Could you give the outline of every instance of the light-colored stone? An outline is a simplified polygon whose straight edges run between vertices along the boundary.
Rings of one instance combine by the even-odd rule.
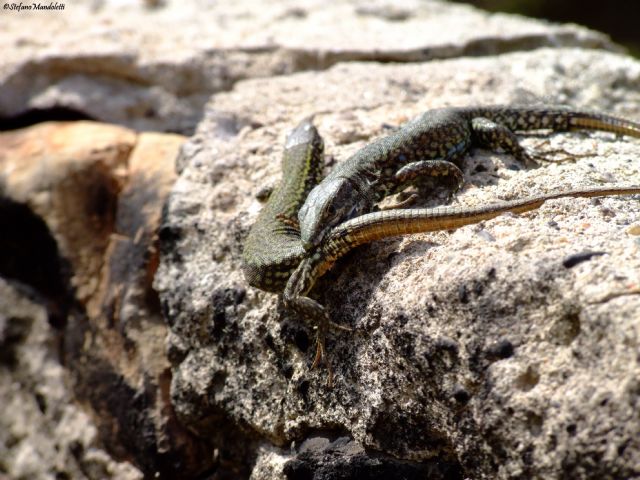
[[[270,3],[268,8],[258,0],[245,0],[222,4],[205,0],[166,3],[162,8],[148,10],[143,2],[76,0],[60,12],[2,10],[0,42],[4,47],[0,70],[0,111],[4,117],[18,115],[28,110],[61,107],[73,109],[98,120],[113,122],[143,130],[191,132],[201,117],[203,105],[212,93],[229,89],[238,79],[271,76],[303,70],[326,68],[338,62],[361,60],[411,62],[468,55],[483,55],[548,46],[571,46],[619,50],[606,36],[575,25],[549,24],[512,15],[490,14],[471,7],[431,0],[403,2],[359,0],[355,2],[344,0],[334,2],[282,0]]]
[[[283,470],[286,463],[291,458],[271,446],[266,446],[259,449],[256,463],[252,471],[250,479],[253,480],[274,480],[285,479],[286,477]]]
[[[620,478],[638,474],[640,424],[632,412],[638,400],[639,299],[640,247],[627,228],[640,220],[637,198],[574,199],[551,201],[536,212],[520,216],[509,215],[458,230],[389,240],[358,249],[346,257],[315,287],[315,296],[327,306],[333,319],[354,328],[354,334],[333,333],[328,344],[336,375],[334,390],[325,388],[325,371],[309,371],[313,351],[311,329],[279,307],[276,296],[247,287],[240,271],[241,243],[260,208],[253,194],[278,179],[284,136],[299,120],[313,113],[329,154],[343,160],[366,143],[427,109],[449,105],[549,102],[594,109],[638,119],[640,63],[618,55],[578,50],[552,49],[485,59],[446,60],[413,65],[342,64],[323,72],[241,82],[232,91],[214,96],[195,136],[184,146],[179,164],[181,174],[170,197],[164,229],[171,240],[155,281],[170,323],[169,353],[174,365],[173,404],[182,421],[205,436],[215,429],[209,415],[222,409],[229,417],[282,448],[318,429],[339,431],[366,447],[421,464],[434,456],[471,478]],[[466,187],[456,197],[454,205],[476,205],[533,194],[607,184],[640,184],[640,141],[601,133],[576,133],[524,139],[525,146],[539,150],[562,148],[581,157],[572,162],[546,164],[539,169],[521,169],[511,157],[478,151],[465,162]],[[561,265],[566,256],[587,251],[607,252],[569,269]]]

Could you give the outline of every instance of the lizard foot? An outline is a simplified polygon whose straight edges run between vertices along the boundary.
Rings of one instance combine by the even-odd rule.
[[[331,388],[333,385],[333,371],[326,352],[325,341],[327,331],[331,328],[349,332],[353,331],[351,328],[331,321],[325,308],[315,300],[305,296],[300,296],[286,299],[286,306],[292,309],[314,324],[316,331],[316,353],[311,368],[314,369],[323,364],[328,373],[327,380],[327,386]]]
[[[536,151],[529,154],[536,162],[549,164],[554,163],[563,163],[575,161],[576,159],[581,158],[593,157],[598,154],[596,152],[577,154],[573,153],[561,148],[557,148],[553,149],[544,149],[540,151]],[[539,145],[547,145],[551,142],[547,139]],[[552,159],[549,157],[558,157]]]
[[[311,370],[319,367],[322,362],[327,370],[327,377],[326,384],[328,388],[332,388],[334,384],[333,383],[333,371],[330,363],[327,358],[325,344],[325,333],[324,328],[320,327],[318,330],[316,337],[316,353],[313,362],[311,366]]]

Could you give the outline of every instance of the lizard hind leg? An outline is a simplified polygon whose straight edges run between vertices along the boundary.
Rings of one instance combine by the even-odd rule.
[[[513,156],[518,160],[531,167],[539,166],[539,161],[545,161],[544,158],[536,154],[531,154],[521,145],[517,136],[509,129],[503,125],[494,122],[484,117],[476,117],[471,120],[471,126],[475,143],[479,146],[486,148],[492,151],[501,150]]]

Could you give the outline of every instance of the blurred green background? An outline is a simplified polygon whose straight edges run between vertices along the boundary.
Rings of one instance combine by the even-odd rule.
[[[489,11],[496,11],[521,14],[530,17],[536,17],[558,22],[571,22],[580,24],[608,34],[616,42],[628,48],[629,52],[636,57],[640,58],[640,0],[513,0],[452,0],[459,3],[468,3]]]

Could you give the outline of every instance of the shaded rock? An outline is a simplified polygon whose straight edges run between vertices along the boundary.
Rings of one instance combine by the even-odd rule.
[[[0,134],[0,143],[5,147],[0,155],[0,168],[4,197],[0,206],[0,227],[3,250],[11,260],[0,262],[0,273],[30,286],[44,297],[49,323],[59,328],[61,365],[69,379],[64,391],[70,402],[74,396],[91,408],[93,434],[114,457],[132,461],[145,474],[167,479],[177,474],[194,475],[213,467],[214,457],[207,443],[194,437],[176,422],[169,400],[170,373],[165,351],[166,327],[159,310],[159,303],[151,284],[158,264],[157,233],[162,205],[174,180],[174,160],[184,137],[166,134],[139,134],[127,129],[88,122],[43,124],[26,129]],[[2,328],[7,347],[3,356],[9,364],[19,362],[24,354],[13,347],[25,334],[12,323]],[[109,475],[96,472],[83,472],[88,478],[104,478]],[[30,274],[30,261],[40,267]],[[20,372],[13,372],[16,380],[21,379]],[[44,393],[41,401],[49,402]]]
[[[414,479],[441,479],[454,480],[463,478],[458,466],[441,460],[429,460],[421,463],[399,460],[372,452],[367,452],[357,443],[347,437],[337,437],[321,435],[307,438],[299,447],[286,451],[263,445],[259,449],[258,457],[251,475],[252,480],[273,479],[277,478],[326,480],[335,479],[384,479],[391,478]]]
[[[201,117],[203,105],[212,93],[228,89],[240,79],[278,75],[302,70],[323,69],[340,62],[358,60],[411,62],[470,55],[486,55],[545,46],[595,48],[619,50],[606,36],[575,25],[552,25],[512,15],[489,14],[465,5],[446,4],[438,1],[404,2],[401,6],[385,1],[305,2],[304,7],[292,0],[276,2],[266,9],[260,1],[248,0],[222,6],[203,0],[189,3],[169,2],[163,7],[152,10],[137,2],[130,5],[122,2],[78,2],[63,12],[51,13],[32,11],[4,12],[0,40],[5,49],[0,69],[0,115],[8,125],[20,124],[31,112],[55,109],[97,120],[117,123],[138,129],[191,133]]]
[[[314,333],[293,314],[283,311],[277,297],[248,287],[240,272],[241,243],[255,219],[261,204],[253,196],[279,177],[284,135],[302,118],[313,114],[329,155],[341,159],[420,112],[445,105],[534,102],[544,100],[634,117],[630,106],[639,102],[640,64],[622,56],[581,50],[539,50],[490,58],[437,61],[416,65],[339,64],[326,72],[240,82],[229,92],[214,96],[195,136],[184,147],[178,163],[180,174],[169,200],[160,239],[163,255],[155,281],[170,328],[168,347],[173,373],[171,398],[179,419],[191,429],[206,437],[220,421],[232,422],[259,445],[261,440],[285,448],[313,436],[315,431],[342,431],[372,459],[378,455],[419,465],[442,461],[465,478],[627,478],[639,474],[639,423],[632,413],[638,400],[638,242],[632,227],[640,221],[636,199],[554,200],[532,214],[509,215],[451,232],[392,239],[357,249],[346,256],[313,290],[333,319],[354,329],[352,334],[333,333],[327,343],[335,373],[335,389],[325,388],[325,371],[310,371]],[[534,137],[523,140],[528,147],[543,151],[563,148],[577,157],[574,162],[552,163],[527,171],[508,156],[476,151],[465,162],[466,185],[453,204],[470,206],[545,192],[612,183],[640,184],[638,139],[617,138],[608,134],[552,134],[547,140]],[[563,258],[584,251],[603,251],[608,253],[568,269],[562,266]],[[285,453],[266,453],[279,470],[288,460]],[[429,206],[447,197],[436,190]]]
[[[332,441],[318,442],[319,438],[312,438],[305,441],[298,454],[284,465],[283,472],[286,479],[327,479],[383,479],[388,478],[421,479],[425,478],[442,479],[462,479],[461,472],[443,462],[427,462],[420,464],[400,461],[390,458],[369,454],[359,445],[345,436]]]
[[[10,478],[40,479],[51,478],[96,479],[143,479],[142,473],[128,462],[116,460],[104,450],[99,437],[97,423],[75,401],[71,388],[71,380],[61,360],[59,352],[59,333],[48,324],[46,306],[39,301],[38,295],[26,287],[13,285],[0,278],[0,352],[0,404],[4,405],[0,419],[0,470]],[[10,351],[11,359],[6,357]]]
[[[136,134],[128,129],[89,122],[73,122],[69,123],[44,123],[27,129],[0,133],[0,181],[4,195],[27,205],[38,215],[44,219],[55,236],[62,255],[70,261],[73,271],[72,284],[80,301],[85,302],[96,292],[97,282],[110,236],[114,229],[117,199],[125,181],[128,158],[136,142]]]
[[[0,195],[0,253],[0,277],[7,278],[30,286],[39,293],[46,305],[50,324],[59,328],[64,327],[68,311],[74,301],[69,287],[71,272],[67,261],[60,256],[56,241],[45,222],[26,205]]]

